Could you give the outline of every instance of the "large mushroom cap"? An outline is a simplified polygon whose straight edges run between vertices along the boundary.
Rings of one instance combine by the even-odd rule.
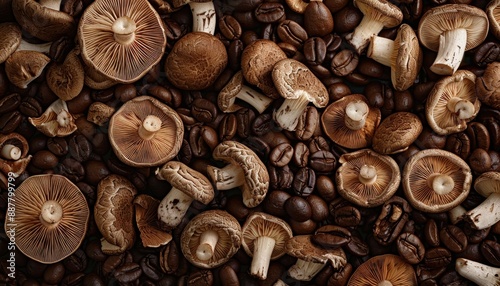
[[[496,61],[488,64],[482,76],[476,78],[476,91],[477,95],[481,102],[490,106],[496,109],[500,110],[500,74],[497,72],[500,68],[500,62],[496,62]]]
[[[137,226],[140,232],[141,241],[144,247],[157,247],[168,244],[172,239],[172,235],[160,229],[159,222],[157,218],[157,210],[160,203],[157,199],[145,194],[137,195],[133,201],[135,208],[135,214]]]
[[[403,152],[415,141],[423,130],[423,126],[418,116],[409,112],[397,112],[390,115],[383,120],[376,130],[373,139],[372,145],[374,150],[382,154],[391,154]]]
[[[402,91],[407,89],[412,86],[420,71],[423,58],[423,54],[420,47],[417,35],[415,33],[412,27],[406,24],[402,24],[399,29],[395,40],[394,41],[394,47],[391,60],[391,81],[395,89]]]
[[[487,197],[494,193],[500,193],[500,172],[486,172],[482,174],[477,178],[476,179],[474,183],[474,189],[480,194],[485,197]]]
[[[177,112],[154,98],[147,96],[140,96],[126,102],[112,117],[109,123],[109,139],[115,153],[122,162],[135,167],[156,166],[164,163],[174,158],[180,149],[184,132],[183,123]],[[139,133],[144,124],[148,124],[147,119],[151,116],[161,121],[151,138],[142,137]]]
[[[85,197],[77,187],[65,177],[58,175],[35,175],[26,179],[15,191],[16,207],[14,218],[15,222],[15,239],[17,247],[27,256],[36,261],[49,264],[55,263],[67,257],[77,250],[84,238],[86,232],[89,215],[89,209]],[[4,226],[7,234],[9,230],[12,227],[7,219]]]
[[[20,50],[14,52],[6,59],[5,64],[5,72],[10,82],[17,87],[22,89],[26,89],[31,82],[40,76],[45,68],[50,62],[50,58],[41,52],[29,50]]]
[[[491,0],[488,4],[486,8],[486,11],[489,21],[490,28],[492,33],[497,39],[500,38],[500,0]]]
[[[403,14],[401,10],[396,6],[388,1],[384,0],[354,0],[353,2],[356,7],[366,16],[368,16],[378,20],[378,21],[383,23],[385,28],[391,28],[396,26],[400,24],[403,18]]]
[[[344,252],[340,247],[336,249],[330,249],[322,248],[313,243],[311,239],[312,235],[296,235],[287,241],[285,248],[287,254],[289,255],[305,261],[325,264],[329,262],[335,269],[339,269],[343,267],[347,262],[346,256]]]
[[[78,31],[82,57],[85,63],[111,79],[125,83],[136,81],[149,71],[163,56],[166,44],[166,37],[163,23],[159,15],[147,0],[108,0],[106,1],[95,1],[87,7],[80,20]]]
[[[406,262],[399,256],[391,254],[386,254],[373,257],[368,260],[359,266],[352,275],[346,286],[382,285],[403,286],[414,286],[418,285],[414,269],[410,264]]]
[[[20,26],[15,23],[9,22],[4,23],[0,23],[0,35],[2,35],[2,39],[0,39],[0,64],[4,62],[17,48],[20,44],[22,38]]]

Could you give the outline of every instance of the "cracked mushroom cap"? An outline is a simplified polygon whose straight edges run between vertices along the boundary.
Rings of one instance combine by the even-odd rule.
[[[493,35],[498,39],[500,39],[500,0],[491,0],[488,4],[486,8],[486,11],[489,22],[490,28]]]
[[[0,23],[0,34],[2,37],[0,40],[0,64],[6,61],[7,58],[17,49],[21,42],[22,36],[21,32],[21,28],[15,23],[9,22],[4,23]]]
[[[76,185],[63,176],[52,174],[50,175],[37,175],[27,178],[15,191],[16,204],[15,215],[15,242],[20,251],[33,260],[47,264],[55,263],[64,259],[76,251],[85,237],[89,215],[89,209],[85,197]],[[5,227],[6,233],[11,227],[6,219]]]
[[[241,245],[241,227],[238,221],[231,215],[225,211],[221,210],[209,210],[201,213],[196,216],[187,224],[182,233],[181,238],[181,249],[184,255],[189,262],[198,267],[211,269],[220,266],[229,260],[239,249]],[[218,237],[212,257],[207,260],[198,259],[197,252],[200,243],[200,238],[205,231],[215,231]]]
[[[400,24],[403,19],[403,15],[400,9],[396,6],[388,1],[384,0],[354,0],[353,2],[356,7],[366,16],[376,19],[384,24],[384,28],[391,28],[396,26]]]
[[[493,172],[486,172],[482,174],[477,178],[476,179],[474,183],[474,189],[480,194],[485,197],[489,196],[493,193],[500,193],[500,172],[495,172],[491,171]]]
[[[172,239],[172,235],[160,229],[160,226],[157,217],[157,211],[160,201],[148,195],[140,194],[133,201],[135,208],[135,217],[137,226],[140,232],[141,241],[144,247],[151,247],[155,248],[169,243]]]
[[[407,286],[414,286],[418,285],[416,275],[412,265],[406,262],[399,256],[391,254],[386,254],[380,255],[371,258],[358,267],[351,276],[346,286],[378,285]]]
[[[376,130],[373,139],[372,146],[375,151],[382,154],[393,154],[406,151],[411,144],[418,138],[423,129],[423,125],[420,120],[419,117],[412,113],[408,112],[397,112],[390,115],[383,120]]]
[[[373,207],[381,205],[394,195],[399,186],[401,178],[399,168],[395,160],[388,156],[379,154],[369,149],[365,149],[343,155],[338,159],[341,164],[336,173],[336,180],[338,193],[347,200],[359,206],[366,207]]]
[[[476,78],[476,93],[481,102],[494,108],[500,110],[500,74],[497,72],[500,68],[500,62],[493,62],[488,64],[482,76]]]
[[[403,189],[406,197],[413,207],[421,211],[432,213],[436,213],[448,211],[460,204],[465,200],[469,192],[472,180],[471,170],[465,161],[456,155],[450,152],[438,149],[427,149],[418,152],[411,157],[404,166],[403,177]]]
[[[406,90],[414,84],[420,70],[423,59],[423,54],[417,36],[412,27],[406,24],[403,24],[399,27],[397,35],[394,41],[394,47],[391,60],[391,81],[395,89],[399,91],[403,91]]]
[[[70,114],[67,106],[66,102],[60,99],[58,99],[52,103],[40,117],[34,118],[30,117],[28,118],[29,122],[37,128],[41,132],[45,135],[51,137],[62,137],[67,136],[71,134],[77,130],[74,117]]]
[[[312,262],[325,264],[329,262],[335,269],[339,269],[343,267],[347,262],[346,256],[344,252],[340,247],[336,249],[328,249],[319,247],[313,243],[311,239],[312,235],[296,235],[287,241],[285,247],[286,253],[289,255],[308,262]]]

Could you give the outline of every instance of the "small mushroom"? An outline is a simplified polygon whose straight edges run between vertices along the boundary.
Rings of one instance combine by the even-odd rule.
[[[500,111],[500,80],[498,70],[500,70],[500,62],[493,62],[488,64],[482,76],[476,78],[476,93],[481,102],[494,108]]]
[[[383,120],[376,130],[373,139],[372,145],[374,150],[379,153],[388,155],[391,154],[400,153],[406,151],[409,147],[418,137],[423,130],[423,126],[418,116],[409,112],[397,112],[390,115]]]
[[[267,193],[269,186],[269,175],[266,167],[254,151],[243,144],[235,141],[227,140],[222,142],[214,148],[212,155],[213,159],[217,160],[221,160],[230,164],[222,168],[218,168],[214,166],[207,166],[207,171],[217,190],[228,190],[234,188],[240,188],[242,193],[244,205],[250,208],[256,207],[263,201]]]
[[[256,277],[261,280],[266,280],[270,261],[279,258],[285,254],[285,248],[287,240],[293,237],[292,231],[289,225],[284,220],[262,212],[255,212],[248,217],[242,228],[242,244],[243,248],[248,255],[252,257],[251,265],[249,270],[251,275]]]
[[[103,126],[107,124],[112,116],[115,112],[115,108],[104,103],[100,102],[93,102],[89,107],[87,113],[87,120],[99,126]]]
[[[214,197],[214,190],[209,180],[202,174],[192,169],[183,163],[176,161],[169,161],[163,166],[157,169],[155,173],[158,179],[168,181],[172,187],[166,196],[162,199],[158,208],[158,217],[164,224],[167,228],[172,229],[179,225],[185,215],[193,200],[198,201],[203,204],[208,204]]]
[[[438,52],[434,62],[429,69],[438,75],[452,75],[459,67],[465,52],[477,46],[484,41],[488,34],[488,19],[486,13],[482,10],[474,6],[463,4],[446,4],[430,8],[420,19],[418,27],[418,34],[422,45],[431,50]]]
[[[50,62],[50,58],[44,54],[36,51],[23,51],[17,51],[10,55],[5,62],[5,72],[10,82],[14,85],[22,89],[26,89],[30,83],[41,75],[44,69]]]
[[[15,227],[15,238],[16,247],[28,257],[40,263],[51,264],[58,262],[71,255],[78,249],[86,234],[89,215],[89,209],[85,197],[76,185],[63,176],[53,174],[29,176],[15,191],[15,202],[14,223],[5,220],[5,231],[9,237]]]
[[[29,146],[27,140],[21,135],[17,133],[10,133],[6,135],[0,135],[0,171],[6,175],[11,174],[15,177],[20,176],[24,172],[32,157],[33,156],[28,154]]]
[[[94,218],[97,226],[100,232],[103,236],[101,240],[102,250],[105,254],[112,255],[121,253],[133,247],[135,240],[133,201],[137,193],[136,189],[132,183],[124,177],[113,174],[106,177],[100,181],[97,187],[97,197],[94,209]]]
[[[74,49],[69,52],[62,64],[54,62],[49,66],[46,75],[46,79],[48,87],[61,99],[65,101],[71,100],[79,94],[83,88],[85,76],[83,66],[77,53],[79,53]]]
[[[169,243],[172,239],[172,235],[160,229],[160,227],[157,216],[158,208],[160,202],[156,199],[148,195],[142,194],[136,196],[133,201],[135,212],[136,223],[140,233],[141,242],[144,247],[149,247],[156,248]]]
[[[74,117],[69,113],[68,108],[66,102],[60,99],[58,99],[52,103],[40,117],[34,118],[30,117],[28,118],[29,122],[37,128],[41,132],[45,135],[51,137],[62,137],[67,136],[71,134],[77,130]]]
[[[472,180],[471,170],[465,161],[453,153],[438,149],[427,149],[418,152],[411,157],[405,164],[403,174],[403,187],[406,197],[412,206],[421,211],[432,213],[447,212],[463,202],[467,196],[469,192]]]
[[[9,56],[16,51],[21,42],[21,28],[15,23],[9,22],[4,23],[0,23],[0,34],[2,37],[0,40],[0,64],[6,61]]]
[[[373,207],[381,205],[394,195],[399,186],[401,178],[399,168],[396,162],[389,156],[381,155],[369,149],[365,149],[350,153],[343,154],[338,160],[342,165],[337,169],[336,178],[337,190],[342,197],[351,202],[359,206],[366,207]]]
[[[278,92],[285,99],[281,106],[273,113],[273,118],[279,126],[286,130],[294,131],[301,116],[304,112],[310,102],[319,108],[324,108],[328,103],[329,98],[327,89],[322,83],[305,65],[298,61],[293,59],[283,59],[275,64],[273,68],[272,75],[273,81]]]
[[[241,227],[238,221],[231,215],[225,211],[221,210],[209,210],[196,215],[185,227],[181,236],[181,249],[185,257],[189,262],[197,267],[210,269],[218,267],[226,262],[237,252],[241,245]]]
[[[412,265],[406,262],[399,256],[391,254],[385,254],[372,257],[360,265],[351,276],[346,286],[376,285],[381,286],[414,286],[418,285],[416,275]]]
[[[214,35],[217,21],[216,17],[216,13],[214,4],[212,0],[172,0],[173,6],[174,8],[178,8],[184,5],[188,4],[190,9],[192,13],[193,23],[192,28],[192,32],[202,32]]]
[[[381,111],[377,108],[369,107],[367,99],[362,94],[353,94],[344,97],[328,105],[321,117],[321,121],[324,132],[333,142],[345,148],[356,149],[368,147],[371,143],[376,130],[380,123],[381,119]]]
[[[500,221],[500,172],[486,172],[482,174],[475,180],[474,185],[476,192],[487,198],[481,204],[466,213],[465,217],[471,224],[475,228],[481,230],[493,226],[496,222]]]
[[[437,133],[441,135],[446,135],[463,131],[467,128],[467,122],[471,121],[477,114],[480,108],[480,102],[476,94],[475,83],[476,77],[472,72],[465,70],[461,70],[450,76],[446,77],[437,82],[427,97],[426,108],[426,116],[429,126]]]
[[[489,21],[489,25],[491,33],[498,39],[500,39],[500,0],[491,0],[486,7],[486,13]]]
[[[488,265],[465,258],[457,258],[455,262],[455,271],[463,277],[473,282],[478,285],[487,286],[494,286],[500,284],[500,268],[496,268]]]
[[[114,152],[121,161],[131,166],[138,167],[148,167],[161,165],[176,156],[180,149],[184,132],[183,123],[176,111],[152,97],[146,96],[140,96],[126,102],[111,118],[108,129],[110,142]]]
[[[347,262],[346,256],[344,252],[341,248],[333,249],[328,249],[322,248],[314,244],[311,239],[312,235],[298,235],[287,240],[285,247],[287,255],[298,258],[297,259],[296,263],[289,268],[288,271],[289,276],[299,281],[310,281],[329,263],[336,270],[342,268]]]

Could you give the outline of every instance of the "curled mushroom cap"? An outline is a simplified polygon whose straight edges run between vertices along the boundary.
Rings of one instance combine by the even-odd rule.
[[[148,195],[142,194],[136,196],[133,201],[135,208],[135,215],[137,226],[140,232],[141,241],[144,247],[157,247],[168,244],[172,239],[172,235],[160,229],[157,217],[157,210],[160,203],[158,200]]]
[[[85,198],[77,186],[61,175],[36,175],[28,178],[15,190],[16,207],[14,215],[15,227],[6,219],[5,228],[7,234],[12,233],[11,229],[15,228],[15,235],[16,246],[28,257],[38,262],[50,264],[60,261],[76,251],[85,237],[89,215],[89,209]]]
[[[488,4],[486,8],[486,11],[489,22],[491,33],[498,39],[500,39],[500,0],[491,0]]]
[[[368,149],[364,149],[355,152],[342,155],[339,160],[342,165],[337,169],[336,177],[337,189],[340,195],[349,201],[359,206],[366,207],[373,207],[381,205],[391,197],[398,189],[401,177],[397,163],[390,156],[382,155]]]
[[[149,71],[162,58],[166,44],[166,36],[163,22],[156,11],[147,0],[110,0],[108,1],[95,1],[87,7],[79,22],[78,35],[82,57],[86,65],[90,66],[111,79],[124,83],[128,83],[136,81]]]
[[[45,67],[49,64],[50,60],[45,54],[35,51],[20,50],[15,52],[9,56],[5,62],[5,72],[10,82],[16,86],[22,89],[27,88],[29,83],[30,83],[41,75]]]
[[[181,238],[181,249],[186,259],[194,265],[201,268],[215,268],[225,263],[237,252],[241,245],[241,227],[238,221],[231,215],[225,211],[221,210],[208,210],[197,215],[187,224],[182,233]]]
[[[21,34],[21,28],[15,23],[9,22],[4,23],[0,23],[0,34],[2,37],[0,40],[0,64],[4,62],[10,55],[16,51],[21,42],[22,35]]]
[[[77,51],[74,49],[69,52],[64,61],[60,64],[53,62],[48,68],[46,76],[47,84],[52,91],[61,99],[65,101],[71,100],[79,94],[83,88],[85,76],[83,66],[78,55]]]
[[[354,272],[348,282],[346,286],[377,285],[384,286],[388,285],[397,286],[414,286],[418,285],[416,275],[412,265],[406,262],[399,256],[391,254],[386,254],[380,255],[371,258],[359,266]]]
[[[446,135],[463,131],[467,128],[467,122],[473,119],[479,111],[480,107],[480,102],[476,95],[475,84],[476,77],[472,72],[465,70],[460,70],[451,76],[445,77],[436,83],[428,96],[426,104],[426,118],[431,128],[437,133],[441,135]]]
[[[77,130],[74,117],[69,113],[67,105],[65,101],[58,99],[52,103],[40,117],[34,118],[30,117],[28,118],[31,124],[33,125],[41,132],[45,135],[51,137],[63,137],[71,134]]]
[[[175,157],[180,149],[184,132],[183,123],[177,112],[154,98],[147,96],[140,96],[128,101],[117,111],[113,115],[109,123],[109,139],[115,153],[122,162],[135,167],[144,167],[157,166],[166,162]]]
[[[456,155],[450,152],[438,149],[427,149],[418,152],[414,155],[406,162],[403,173],[403,187],[406,197],[412,206],[421,211],[435,213],[448,211],[455,207],[464,201],[469,192],[472,180],[471,170],[465,161]]]
[[[482,76],[476,78],[476,88],[477,96],[481,102],[492,107],[496,109],[500,109],[500,76],[498,72],[500,68],[500,62],[493,62],[488,64]]]
[[[489,227],[500,221],[500,172],[485,172],[476,179],[474,183],[474,187],[476,191],[487,199],[479,205],[466,213],[465,217],[475,229],[484,229]]]
[[[11,133],[4,135],[0,135],[0,172],[2,172],[6,175],[11,174],[15,177],[17,177],[23,173],[31,159],[33,155],[28,155],[29,146],[27,140],[21,135],[17,133]]]
[[[418,116],[409,112],[397,112],[390,115],[383,120],[376,130],[373,139],[373,143],[372,145],[374,150],[382,154],[393,154],[406,151],[411,144],[415,141],[423,130],[423,126]]]

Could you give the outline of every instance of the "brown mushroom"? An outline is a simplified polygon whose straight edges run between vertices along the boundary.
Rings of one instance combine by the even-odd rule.
[[[52,103],[40,117],[34,118],[30,117],[28,118],[29,122],[37,128],[41,132],[45,135],[51,137],[63,137],[71,134],[77,130],[74,117],[69,113],[67,105],[65,101],[58,99]]]
[[[85,73],[84,84],[93,89],[101,90],[106,89],[115,85],[119,82],[117,81],[109,78],[104,75],[93,68],[86,65],[84,65],[84,71]]]
[[[104,103],[100,102],[94,102],[88,107],[87,116],[87,120],[99,126],[103,126],[107,124],[112,116],[115,112],[115,108]]]
[[[500,82],[498,70],[500,69],[500,62],[493,62],[488,64],[482,76],[476,78],[476,94],[481,102],[494,108],[500,111]]]
[[[29,177],[19,185],[15,192],[15,209],[13,221],[5,220],[5,230],[8,236],[15,232],[16,247],[28,257],[36,261],[47,264],[52,264],[62,260],[72,254],[78,249],[86,234],[89,215],[89,209],[85,197],[76,185],[61,175],[49,174],[51,175],[37,175]]]
[[[138,167],[148,167],[161,165],[176,156],[180,149],[184,132],[183,123],[176,111],[152,97],[146,96],[140,96],[128,101],[117,111],[113,115],[109,123],[109,139],[114,152],[121,161],[131,166]]]
[[[5,135],[0,135],[0,171],[6,175],[11,174],[15,178],[21,175],[25,170],[33,155],[28,154],[29,146],[27,140],[21,135],[17,133],[10,133]]]
[[[41,75],[41,74],[50,61],[50,58],[44,54],[36,51],[28,51],[20,50],[22,51],[17,51],[10,55],[5,62],[5,72],[8,78],[11,83],[19,88],[24,89],[28,88],[28,84]]]
[[[0,40],[0,64],[6,61],[9,56],[14,53],[20,44],[22,36],[21,35],[21,28],[15,23],[9,22],[4,23],[0,23],[0,34],[2,37]]]
[[[376,130],[373,139],[372,146],[375,151],[382,154],[393,154],[406,151],[411,144],[415,141],[423,130],[423,126],[418,116],[409,112],[397,112],[390,115],[383,120]]]
[[[83,88],[85,75],[84,70],[77,51],[74,49],[68,53],[68,54],[63,62],[59,64],[54,62],[47,68],[46,78],[47,84],[52,91],[61,99],[65,101],[71,100],[79,94]]]
[[[141,242],[144,247],[150,247],[155,248],[169,243],[172,239],[172,235],[160,229],[160,227],[157,216],[158,207],[160,203],[157,199],[145,194],[137,195],[133,201],[135,212],[136,223],[140,233]]]
[[[172,0],[173,6],[174,8],[178,8],[184,5],[188,4],[190,9],[192,13],[193,23],[192,28],[192,32],[202,32],[214,35],[217,21],[216,17],[216,13],[214,4],[212,0]]]
[[[418,285],[416,275],[412,265],[406,262],[399,256],[391,254],[383,254],[385,255],[380,255],[370,258],[358,267],[351,276],[346,286],[378,285],[379,286],[414,286]]]
[[[498,39],[500,39],[500,0],[491,0],[486,7],[486,13],[489,21],[489,25],[491,33]]]
[[[485,229],[491,227],[500,220],[500,172],[485,172],[475,179],[474,188],[477,193],[487,198],[483,202],[476,207],[465,214],[465,218],[469,221],[474,228],[479,229]]]

